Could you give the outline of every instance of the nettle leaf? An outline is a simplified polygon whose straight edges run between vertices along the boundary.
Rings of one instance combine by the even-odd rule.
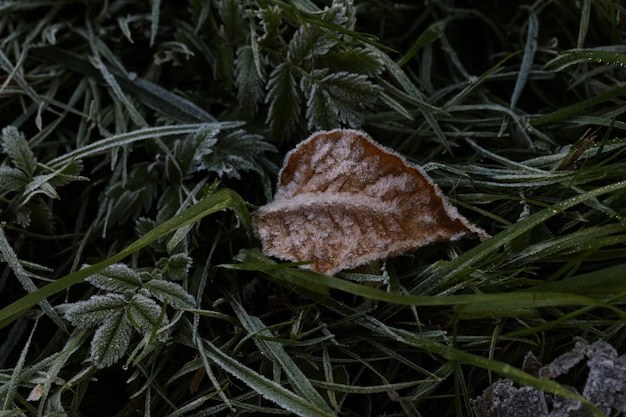
[[[146,287],[154,297],[162,301],[166,301],[173,306],[179,308],[195,308],[196,305],[195,300],[192,296],[179,285],[175,283],[159,279],[154,279],[146,283]]]
[[[169,277],[173,280],[183,280],[187,278],[189,269],[192,263],[192,258],[186,254],[180,253],[171,256],[167,261],[166,270]]]
[[[106,225],[119,224],[123,223],[130,218],[136,218],[144,211],[149,210],[152,206],[154,198],[156,198],[159,192],[159,174],[147,163],[140,163],[135,165],[129,174],[126,182],[118,182],[111,186],[106,192],[105,204],[106,208]]]
[[[198,162],[201,168],[209,171],[216,172],[220,177],[225,176],[233,178],[240,179],[240,171],[255,171],[262,174],[264,169],[257,162],[259,155],[267,151],[276,152],[277,150],[274,146],[264,140],[262,136],[248,133],[242,130],[238,130],[229,134],[225,137],[219,140],[215,147],[211,148],[209,153],[201,149],[197,151]]]
[[[343,71],[327,74],[327,70],[314,70],[310,78],[304,77],[301,82],[301,87],[307,96],[307,116],[309,129],[329,129],[337,126],[340,122],[355,128],[362,123],[363,115],[363,110],[371,106],[377,99],[380,88],[369,81],[367,76]]]
[[[289,63],[281,63],[271,72],[268,84],[268,93],[266,101],[270,104],[266,123],[269,123],[271,132],[273,137],[283,138],[287,136],[294,130],[300,111],[300,98],[294,73],[295,71]]]
[[[244,14],[241,8],[241,2],[238,0],[223,0],[218,3],[218,12],[222,22],[219,33],[222,37],[231,44],[239,44],[243,42],[248,32],[245,30],[248,26],[243,18]]]
[[[30,182],[30,178],[20,169],[4,166],[0,167],[0,192],[5,192],[18,191],[26,187],[26,185]]]
[[[169,322],[166,316],[161,317],[162,307],[150,298],[140,294],[135,294],[132,299],[128,307],[128,312],[131,321],[138,329],[142,334],[149,334],[160,327],[167,325]],[[161,334],[158,339],[162,341],[167,335],[165,334]]]
[[[26,202],[35,195],[39,194],[43,194],[49,197],[49,198],[58,199],[60,198],[57,192],[53,186],[49,182],[53,177],[54,179],[55,174],[46,174],[44,175],[37,175],[33,177],[30,183],[28,183],[24,190],[24,203]]]
[[[305,60],[324,55],[337,43],[337,40],[330,37],[321,27],[310,25],[303,25],[295,32],[288,46],[288,60],[294,65],[300,65]]]
[[[357,73],[372,76],[380,74],[384,68],[383,63],[379,56],[369,48],[353,47],[351,48],[344,48],[341,50],[336,50],[331,54],[323,58],[319,62],[320,66],[332,68],[334,72],[345,71],[351,73]]]
[[[166,157],[166,176],[173,182],[179,182],[197,170],[197,153],[200,152],[210,153],[217,142],[217,135],[220,129],[210,128],[206,128],[188,135],[184,139],[176,141],[173,148],[173,152]]]
[[[264,98],[263,81],[265,77],[265,72],[263,67],[257,67],[255,62],[254,49],[249,45],[237,48],[235,64],[235,70],[237,89],[237,98],[243,112],[247,115],[251,115],[255,114],[258,108],[258,103]]]
[[[110,366],[119,360],[126,352],[128,348],[133,327],[126,313],[122,310],[117,312],[108,318],[96,331],[91,344],[91,358],[98,368],[104,368]]]
[[[36,159],[24,135],[13,126],[7,126],[2,131],[2,148],[12,161],[15,166],[31,177],[35,171],[36,167]]]
[[[69,162],[59,170],[55,171],[55,175],[48,181],[51,186],[55,187],[59,187],[73,181],[88,181],[89,178],[79,175],[82,170],[83,166],[81,161],[73,160]]]
[[[356,11],[352,0],[333,0],[332,6],[325,10],[324,19],[325,20],[348,29],[353,29],[356,22]]]
[[[120,292],[122,293],[133,292],[142,287],[142,282],[137,272],[123,264],[115,264],[107,267],[85,279],[96,287],[109,291]]]
[[[125,307],[128,305],[128,301],[123,295],[112,293],[104,295],[95,295],[86,300],[68,304],[64,304],[58,307],[63,312],[65,317],[75,326],[81,328],[97,326],[103,323],[114,315],[124,311]]]
[[[259,39],[259,44],[270,44],[276,40],[281,35],[282,11],[277,5],[269,5],[259,11],[258,16],[260,17],[262,28],[262,35]]]

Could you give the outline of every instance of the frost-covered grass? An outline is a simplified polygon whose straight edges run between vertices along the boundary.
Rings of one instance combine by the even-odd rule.
[[[595,405],[565,386],[583,387],[594,355],[624,355],[626,248],[626,102],[626,7],[619,1],[460,2],[325,1],[162,1],[0,1],[0,116],[2,163],[0,167],[0,252],[4,267],[0,276],[0,402],[7,415],[196,415],[293,414],[309,416],[466,416],[474,414],[471,401],[499,378],[582,402],[597,416],[619,402],[606,399]],[[363,268],[327,277],[264,257],[252,232],[250,212],[271,199],[282,156],[313,131],[338,127],[358,128],[423,167],[463,215],[493,236],[482,243],[471,239],[440,243]],[[539,378],[523,359],[530,350],[542,364],[565,363],[559,356],[572,350],[585,359],[556,381]],[[603,346],[603,350],[575,347],[575,337]],[[616,383],[597,393],[623,389],[618,373]]]

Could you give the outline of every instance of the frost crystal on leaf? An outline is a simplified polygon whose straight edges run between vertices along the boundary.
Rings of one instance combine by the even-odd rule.
[[[409,164],[402,156],[382,147],[361,131],[339,130],[316,132],[287,154],[284,165],[279,175],[279,182],[274,201],[260,208],[254,215],[256,229],[266,255],[294,261],[314,261],[305,267],[328,275],[376,260],[403,253],[442,239],[457,239],[468,234],[474,234],[483,239],[489,237],[483,230],[473,225],[458,213],[445,199],[438,188],[422,169]]]

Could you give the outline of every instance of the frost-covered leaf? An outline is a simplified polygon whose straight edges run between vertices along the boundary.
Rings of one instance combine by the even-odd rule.
[[[279,138],[283,138],[293,131],[300,112],[300,96],[297,89],[297,85],[293,69],[289,63],[281,63],[271,73],[267,88],[268,92],[266,100],[269,104],[269,109],[266,123],[269,123],[272,136]]]
[[[336,44],[337,40],[329,36],[321,27],[310,25],[302,25],[295,33],[289,43],[288,48],[288,59],[292,65],[300,65],[302,61],[313,58],[315,56],[320,56],[324,55]]]
[[[162,301],[166,301],[174,307],[183,308],[193,308],[196,306],[195,299],[179,285],[175,283],[159,279],[154,279],[146,283],[146,287],[154,297]]]
[[[332,131],[315,133],[287,154],[279,179],[275,197],[272,202],[258,209],[254,214],[256,229],[266,255],[298,262],[313,261],[302,267],[329,274],[416,249],[439,240],[449,239],[454,240],[466,235],[474,235],[486,239],[488,235],[459,214],[447,201],[439,189],[421,168],[411,165],[401,156],[382,147],[363,132],[337,129]]]
[[[110,293],[105,295],[95,295],[86,300],[59,306],[59,310],[63,312],[64,316],[76,327],[92,327],[101,324],[117,313],[124,310],[128,303],[125,297],[119,294]]]
[[[43,198],[33,198],[28,202],[27,206],[20,207],[20,208],[16,214],[16,218],[20,216],[24,213],[27,213],[30,226],[38,230],[44,230],[50,232],[54,231],[54,218],[51,207]]]
[[[166,176],[173,182],[180,182],[197,169],[197,156],[198,152],[207,153],[211,153],[213,148],[217,142],[217,135],[220,129],[210,128],[206,128],[188,135],[182,140],[178,140],[174,143],[173,150],[166,158]]]
[[[58,199],[60,198],[57,192],[53,186],[48,182],[56,175],[52,174],[46,174],[44,175],[35,175],[32,179],[30,183],[26,186],[24,190],[25,200],[26,201],[36,194],[43,194],[50,198],[54,199]]]
[[[155,170],[151,169],[151,165],[147,163],[141,163],[134,166],[125,182],[119,181],[112,185],[106,192],[105,203],[103,203],[106,211],[105,218],[107,226],[117,223],[124,223],[127,219],[139,217],[142,212],[151,208],[154,200],[159,195],[159,175]]]
[[[15,223],[24,228],[26,228],[30,226],[31,222],[31,213],[32,213],[30,208],[25,206],[22,206],[16,211],[15,216]]]
[[[91,358],[98,368],[104,368],[110,366],[119,360],[127,351],[132,331],[132,325],[125,311],[119,311],[108,318],[96,331],[92,340],[91,347]]]
[[[191,266],[192,262],[192,258],[186,254],[180,253],[171,256],[167,262],[166,269],[167,273],[172,280],[182,280],[187,278],[188,272]]]
[[[7,126],[2,131],[2,146],[3,152],[7,154],[15,166],[31,177],[35,171],[36,165],[36,159],[27,141],[22,133],[17,130],[14,126]]]
[[[215,172],[220,176],[226,176],[238,179],[240,178],[240,171],[248,171],[252,170],[262,174],[263,170],[257,161],[261,154],[268,151],[272,152],[276,152],[276,148],[272,145],[264,140],[262,136],[248,133],[242,130],[238,130],[229,134],[225,137],[219,140],[217,144],[206,153],[206,151],[199,149],[197,153],[197,160],[201,168],[210,171]]]
[[[30,178],[20,169],[4,166],[0,167],[0,192],[13,191],[17,191],[23,189],[30,182]]]
[[[317,70],[312,73],[310,81],[305,78],[301,81],[301,87],[307,96],[307,118],[310,129],[329,129],[337,126],[340,122],[355,128],[361,124],[363,116],[363,110],[371,106],[377,99],[380,88],[369,81],[365,75],[345,72],[344,71],[328,74],[326,70]]]
[[[335,25],[343,27],[352,31],[356,22],[356,11],[352,0],[333,0],[331,7],[325,9],[324,20],[329,22]]]
[[[247,115],[252,115],[256,113],[258,107],[258,103],[264,98],[263,79],[265,77],[264,70],[262,66],[258,68],[255,62],[254,50],[250,45],[246,45],[237,49],[235,64],[235,70],[237,89],[237,98],[243,112]]]
[[[381,73],[383,69],[383,63],[379,56],[370,49],[359,47],[355,47],[335,51],[326,59],[323,62],[337,71],[344,71],[350,73],[356,73],[371,76],[376,75]],[[333,60],[330,62],[326,62],[327,59]]]
[[[260,10],[259,15],[262,26],[262,35],[258,42],[261,44],[270,44],[280,36],[280,27],[282,20],[282,13],[280,7],[276,5],[269,5]]]
[[[124,264],[114,264],[103,269],[87,278],[87,280],[93,285],[97,287],[108,291],[123,292],[133,292],[142,286],[142,283],[138,273]]]
[[[150,334],[157,328],[168,324],[167,316],[164,316],[161,320],[162,307],[157,304],[153,299],[140,294],[135,294],[132,299],[128,307],[128,313],[132,322],[137,326],[139,331],[143,334]]]
[[[218,3],[218,12],[222,22],[222,26],[220,28],[220,35],[231,44],[240,44],[246,35],[248,25],[246,23],[243,18],[244,15],[241,8],[241,1],[237,0],[223,0]]]
[[[86,177],[79,175],[82,170],[83,166],[81,162],[76,160],[72,160],[59,170],[55,172],[55,176],[49,179],[49,184],[54,187],[59,187],[73,181],[83,181],[90,180]]]

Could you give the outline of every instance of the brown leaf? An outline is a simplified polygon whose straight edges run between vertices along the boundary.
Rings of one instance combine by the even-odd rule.
[[[331,275],[341,270],[355,267],[376,260],[410,251],[439,240],[459,238],[467,234],[474,234],[485,240],[488,233],[473,225],[445,200],[439,189],[421,168],[411,165],[401,156],[379,145],[362,131],[339,129],[314,133],[286,155],[274,201],[258,209],[254,214],[256,229],[266,255],[292,261],[314,261],[304,268]]]

